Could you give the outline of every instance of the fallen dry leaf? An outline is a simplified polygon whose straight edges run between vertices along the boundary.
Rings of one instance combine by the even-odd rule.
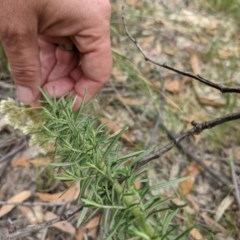
[[[222,232],[223,233],[227,233],[227,231],[223,226],[219,224],[210,217],[205,213],[204,213],[201,215],[205,222],[207,226],[211,228],[212,229],[214,228]]]
[[[234,198],[230,196],[226,196],[221,202],[217,209],[215,216],[215,220],[218,222],[229,207],[230,207],[234,200]]]
[[[195,54],[194,53],[191,57],[190,61],[191,67],[193,71],[194,74],[200,74],[201,72],[201,70],[199,64],[199,59],[197,55]]]
[[[172,56],[176,55],[178,50],[177,51],[176,47],[170,46],[172,47],[165,47],[163,50],[164,53],[168,55]]]
[[[203,240],[203,237],[199,231],[195,228],[194,228],[190,231],[190,235],[196,240]]]
[[[71,187],[66,191],[52,194],[46,193],[36,193],[36,196],[41,200],[45,202],[55,203],[59,203],[75,201],[78,198],[80,190],[80,187],[78,183],[75,184],[75,185]]]
[[[216,108],[221,108],[225,106],[225,102],[221,99],[217,98],[205,97],[198,97],[198,99],[199,103],[204,105],[209,106]]]
[[[177,206],[182,206],[186,204],[185,202],[178,198],[174,198],[173,200],[172,198],[172,202]]]
[[[101,118],[101,120],[100,118],[101,122],[107,126],[111,132],[115,133],[121,130],[121,129],[116,123],[109,119],[105,118]],[[133,139],[132,138],[129,134],[129,133],[125,131],[121,136],[121,138],[129,143],[133,144],[131,143],[133,143]]]
[[[185,196],[189,194],[191,191],[195,182],[196,177],[199,173],[201,170],[200,166],[199,165],[195,163],[191,163],[188,167],[186,171],[183,174],[183,176],[187,176],[190,178],[185,181],[180,183],[180,188],[181,188],[183,193]]]
[[[199,212],[200,210],[200,208],[197,202],[197,199],[195,198],[196,197],[190,194],[189,193],[186,197],[186,198],[191,204],[193,208],[196,212]]]
[[[173,93],[178,93],[183,89],[184,83],[183,81],[177,80],[166,80],[164,83],[164,87],[166,91]]]
[[[49,165],[52,161],[52,159],[45,157],[38,157],[34,159],[32,159],[25,155],[24,155],[19,158],[11,162],[12,167],[32,167],[30,166],[39,167]]]
[[[222,49],[219,49],[219,57],[223,59],[226,59],[230,57],[239,57],[239,46],[227,46]]]
[[[120,69],[116,67],[113,67],[112,72],[113,76],[114,75],[117,82],[122,84],[126,83],[127,79],[127,74],[126,74],[122,71],[118,70]]]
[[[138,106],[144,104],[144,101],[140,99],[136,99],[124,97],[118,96],[117,99],[125,105],[132,106]]]
[[[63,232],[65,232],[72,235],[75,235],[76,231],[76,230],[71,223],[70,223],[66,221],[62,221],[57,223],[56,223],[51,226],[52,227],[54,227],[58,229]],[[49,221],[54,219],[58,217],[60,216],[58,216],[52,212],[49,212],[49,211],[44,214],[44,219],[45,221]]]
[[[97,216],[92,219],[87,223],[85,227],[88,231],[88,236],[92,237],[92,239],[96,239],[97,235],[98,235],[99,225],[101,219],[101,215],[100,215],[98,216]]]
[[[87,226],[80,227],[77,229],[75,237],[75,240],[84,240],[86,239],[84,235],[86,235],[92,239],[96,239],[98,232],[99,223],[101,218],[101,216],[99,215],[90,220],[86,225]]]
[[[15,160],[11,162],[11,166],[13,167],[17,167],[19,166],[24,167],[28,167],[30,166],[29,161],[30,160],[28,156],[24,155],[22,155],[22,156]]]
[[[31,207],[22,206],[18,206],[18,208],[22,213],[28,220],[30,224],[38,224],[43,222],[43,214],[42,207],[40,206],[34,206],[30,208]]]
[[[75,236],[75,240],[85,240],[84,235],[86,231],[87,230],[83,227],[81,227],[77,229],[76,232]]]
[[[21,203],[28,199],[32,195],[31,191],[23,191],[15,195],[6,201],[9,201],[7,202]],[[5,205],[0,208],[0,217],[1,217],[5,215],[11,211],[12,209],[16,207],[16,205]]]

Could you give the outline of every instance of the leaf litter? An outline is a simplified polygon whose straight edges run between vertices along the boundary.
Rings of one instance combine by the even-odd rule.
[[[141,150],[147,147],[152,135],[156,135],[155,145],[160,146],[167,141],[166,135],[160,128],[154,133],[150,130],[154,129],[157,115],[160,111],[162,122],[174,133],[184,131],[192,120],[204,120],[239,107],[239,98],[232,96],[223,95],[199,83],[181,76],[146,63],[124,34],[120,20],[120,4],[115,2],[113,6],[113,16],[112,25],[120,36],[113,35],[113,47],[132,62],[137,69],[127,68],[124,63],[116,62],[114,66],[112,80],[100,94],[96,110],[104,112],[100,120],[108,126],[111,132],[118,131],[120,127],[128,125],[129,129],[122,137],[122,143],[123,151],[127,152],[134,148]],[[148,56],[175,67],[201,75],[214,81],[232,86],[240,84],[239,60],[240,56],[238,28],[233,19],[221,14],[216,14],[204,8],[197,1],[186,4],[189,1],[151,1],[153,2],[128,0],[123,14],[127,17],[128,28],[137,39]],[[196,225],[190,233],[192,240],[209,239],[239,239],[240,217],[235,200],[223,189],[219,189],[214,181],[196,164],[188,161],[185,156],[173,150],[154,163],[149,166],[149,176],[155,176],[155,182],[159,183],[172,177],[191,176],[190,180],[183,182],[180,186],[182,192],[175,189],[171,190],[178,193],[175,202],[181,204],[188,204],[180,214],[179,225],[183,220],[188,226],[194,218]],[[76,205],[76,197],[79,190],[73,187],[66,191],[67,185],[58,181],[52,188],[42,192],[38,192],[36,175],[45,178],[52,178],[51,173],[44,175],[46,167],[52,159],[39,156],[30,156],[21,151],[8,160],[9,164],[4,167],[6,171],[0,178],[0,201],[37,202],[47,202],[54,205],[29,208],[30,207],[3,205],[0,210],[1,214],[1,220],[8,229],[7,219],[18,219],[25,218],[28,224],[44,221],[59,215],[66,210],[74,209]],[[225,131],[211,130],[209,134],[202,134],[196,139],[189,139],[185,144],[189,150],[200,156],[203,161],[208,160],[213,168],[224,175],[229,176],[229,160],[235,155],[237,173],[240,173],[240,153],[239,129],[227,123]],[[78,229],[75,224],[77,219],[73,218],[69,223],[62,223],[47,231],[47,239],[72,239],[83,240],[91,228],[91,237],[96,239],[99,217],[95,217],[85,226]],[[1,140],[16,134],[9,131],[1,118]],[[13,145],[0,147],[1,156],[10,151]],[[66,203],[67,205],[55,206],[54,203]],[[42,239],[40,234],[35,235],[35,239]],[[167,191],[161,193],[167,195],[172,194]]]

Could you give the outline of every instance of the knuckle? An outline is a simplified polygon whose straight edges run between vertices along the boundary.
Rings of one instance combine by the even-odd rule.
[[[1,41],[5,44],[3,45],[10,46],[15,45],[18,43],[24,42],[29,35],[29,31],[26,29],[18,28],[11,26],[7,26],[5,27],[0,27],[0,35]]]
[[[33,65],[27,65],[16,63],[11,63],[11,65],[13,76],[16,82],[19,83],[26,85],[32,85],[36,80],[37,70],[36,72],[37,66]]]

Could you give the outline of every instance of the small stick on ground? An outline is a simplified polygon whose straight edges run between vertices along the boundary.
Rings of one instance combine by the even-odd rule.
[[[34,225],[30,225],[24,228],[18,230],[13,233],[9,234],[7,238],[5,239],[7,240],[11,239],[15,239],[29,235],[31,233],[37,232],[43,229],[45,229],[56,223],[63,221],[65,221],[69,219],[74,216],[74,215],[78,213],[83,209],[84,205],[81,205],[78,209],[70,213],[64,214],[56,218],[46,222],[40,224]]]

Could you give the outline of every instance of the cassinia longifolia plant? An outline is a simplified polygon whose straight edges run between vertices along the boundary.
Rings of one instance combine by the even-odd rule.
[[[100,233],[100,239],[109,240],[147,239],[166,240],[172,240],[187,239],[187,234],[189,230],[179,230],[179,227],[174,219],[179,211],[179,207],[173,204],[171,198],[167,198],[159,194],[154,196],[152,190],[157,188],[160,189],[172,186],[186,179],[177,179],[154,186],[150,186],[145,172],[146,168],[142,168],[136,171],[133,167],[154,149],[135,152],[122,156],[118,142],[119,138],[124,130],[110,135],[106,133],[104,124],[99,124],[96,118],[86,113],[86,109],[90,104],[83,104],[78,111],[72,111],[72,99],[61,98],[57,100],[49,97],[46,93],[43,93],[45,99],[42,105],[41,109],[35,110],[29,107],[22,105],[17,105],[13,99],[3,100],[0,104],[0,113],[3,113],[7,122],[24,133],[31,135],[30,144],[39,144],[46,154],[54,145],[54,160],[52,165],[58,168],[57,178],[63,181],[72,181],[79,182],[81,191],[79,198],[79,204],[83,204],[83,209],[79,215],[78,224],[83,225],[97,214],[101,214]],[[142,186],[139,190],[135,184],[141,180]]]

